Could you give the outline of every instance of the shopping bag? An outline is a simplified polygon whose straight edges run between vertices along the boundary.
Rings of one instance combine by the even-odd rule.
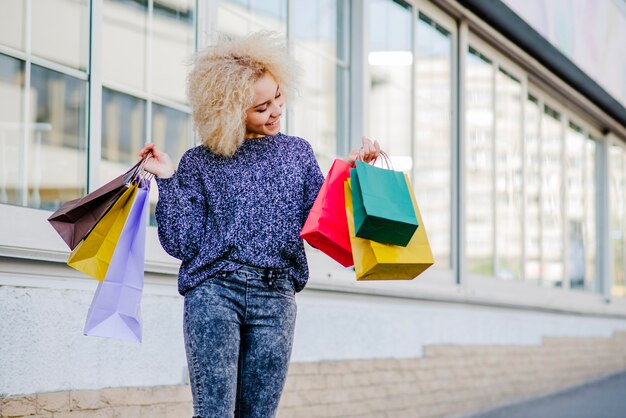
[[[419,226],[406,247],[381,243],[361,238],[355,236],[351,181],[347,180],[344,184],[345,189],[347,218],[351,241],[357,280],[409,280],[415,278],[434,263],[433,257],[422,218],[407,176],[404,174],[405,180],[407,185],[415,215],[419,222]]]
[[[95,226],[86,238],[79,243],[71,253],[67,262],[69,266],[88,275],[100,281],[104,280],[107,271],[117,243],[130,212],[134,196],[137,190],[137,185],[132,183],[129,187]]]
[[[350,165],[344,160],[336,159],[333,163],[325,180],[318,194],[302,229],[300,236],[313,246],[326,254],[347,268],[353,265],[353,261],[350,240],[347,223],[345,205],[344,182],[350,175]]]
[[[357,160],[356,167],[351,170],[350,176],[352,187],[352,197],[354,213],[355,235],[359,237],[383,243],[406,246],[411,239],[419,224],[411,201],[411,196],[403,173],[391,170],[376,167]]]
[[[65,203],[47,219],[49,222],[69,247],[73,251],[80,241],[86,237],[96,224],[128,188],[128,184],[132,178],[134,178],[140,170],[145,158],[136,164],[130,170],[91,193],[81,198],[69,201]]]
[[[134,196],[129,215],[117,244],[104,281],[99,283],[87,315],[84,331],[84,335],[115,338],[141,342],[142,336],[142,324],[140,306],[143,288],[145,246],[146,228],[148,217],[149,181],[141,184]]]

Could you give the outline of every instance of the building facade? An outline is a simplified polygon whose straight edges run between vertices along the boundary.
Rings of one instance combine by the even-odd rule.
[[[185,93],[185,77],[192,54],[224,34],[237,37],[258,29],[281,33],[303,70],[298,94],[288,104],[285,132],[308,139],[323,170],[360,144],[361,134],[379,141],[397,169],[410,174],[436,263],[414,281],[355,282],[354,273],[309,246],[310,284],[297,297],[299,310],[291,369],[279,416],[381,416],[432,417],[460,415],[566,387],[626,368],[626,54],[626,3],[622,0],[602,2],[438,0],[0,0],[0,370],[0,416],[191,416],[188,376],[182,338],[182,298],[176,292],[177,261],[164,252],[158,241],[153,214],[158,195],[156,186],[151,189],[151,220],[147,230],[145,289],[143,298],[144,342],[137,344],[82,336],[82,328],[96,283],[64,265],[69,251],[45,220],[62,202],[82,196],[129,169],[143,143],[154,142],[176,160],[196,143]]]

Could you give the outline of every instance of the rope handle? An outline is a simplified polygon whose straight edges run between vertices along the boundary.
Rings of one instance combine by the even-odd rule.
[[[391,159],[388,154],[384,151],[380,149],[379,154],[379,155],[386,166],[387,169],[394,170],[393,165]],[[357,161],[365,162],[361,154],[362,149],[359,149],[359,153],[357,157]],[[373,161],[369,162],[373,165],[375,164],[378,159],[378,157],[376,157]]]

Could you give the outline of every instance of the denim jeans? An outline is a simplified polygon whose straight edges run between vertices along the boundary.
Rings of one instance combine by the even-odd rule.
[[[185,294],[184,307],[184,334],[194,409],[194,417],[211,418],[267,418],[275,416],[286,378],[291,353],[297,308],[293,281],[287,269],[264,269],[244,266],[233,272],[216,274]]]

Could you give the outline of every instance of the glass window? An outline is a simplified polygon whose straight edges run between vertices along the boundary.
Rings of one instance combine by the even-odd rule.
[[[390,155],[395,171],[412,171],[411,124],[411,86],[413,58],[412,51],[412,15],[410,6],[401,1],[381,0],[370,0],[369,5],[369,51],[368,56],[370,83],[368,122],[368,137],[379,141],[381,148]]]
[[[2,0],[1,6],[2,12],[0,15],[0,44],[21,50],[25,50],[25,32],[24,34],[26,8],[27,2],[23,0]]]
[[[102,33],[102,70],[104,82],[112,82],[143,91],[146,91],[146,60],[147,48],[148,0],[104,0],[102,8],[103,12]]]
[[[83,70],[87,68],[89,49],[89,2],[85,0],[40,0],[31,2],[32,18],[32,54],[49,59],[71,67]]]
[[[139,149],[143,146],[145,139],[146,115],[145,111],[146,105],[145,101],[129,95],[103,88],[102,98],[102,144],[99,182],[103,184],[118,176],[135,163]]]
[[[298,87],[299,93],[294,102],[290,119],[289,130],[296,135],[304,137],[313,145],[323,172],[327,172],[338,153],[342,153],[341,144],[347,141],[346,134],[348,114],[347,96],[348,80],[347,48],[343,47],[347,43],[348,31],[347,8],[349,3],[345,0],[325,0],[317,2],[294,2],[293,21],[290,25],[293,29],[294,55],[304,72]]]
[[[191,119],[190,114],[158,104],[153,103],[152,108],[152,140],[158,148],[165,151],[171,158],[174,164],[177,165],[185,151],[186,151],[192,146],[193,138]]]
[[[494,275],[494,176],[493,172],[494,146],[494,109],[493,103],[494,87],[494,70],[492,62],[471,47],[467,56],[466,83],[466,140],[465,144],[466,162],[465,190],[466,208],[466,255],[468,272],[486,275]]]
[[[195,51],[194,0],[179,0],[164,2],[155,2],[152,29],[152,62],[150,66],[152,73],[151,81],[153,94],[182,103],[186,103],[185,88],[185,81],[188,68],[184,63]]]
[[[568,253],[567,258],[567,270],[570,288],[585,289],[585,283],[586,265],[584,234],[585,209],[585,169],[586,139],[582,129],[571,123],[566,130],[565,147],[565,172],[566,190],[565,209],[567,216],[568,237],[567,242]]]
[[[612,275],[612,295],[619,297],[626,297],[625,283],[626,269],[626,245],[625,241],[626,221],[626,152],[620,145],[612,144],[609,150],[609,162],[610,211],[610,235],[612,254],[611,253]]]
[[[171,158],[176,167],[182,156],[193,144],[193,135],[191,118],[189,114],[155,103],[152,106],[152,140],[158,148],[165,151]],[[156,203],[158,199],[158,191],[156,187],[152,187],[150,199],[150,221],[151,225],[156,225],[154,214]]]
[[[0,203],[22,205],[28,205],[27,186],[25,172],[29,166],[24,162],[27,158],[24,137],[23,112],[24,82],[24,73],[25,65],[23,61],[0,54]]]
[[[417,24],[417,46],[415,92],[416,103],[415,126],[414,167],[413,184],[423,217],[428,220],[427,225],[429,239],[435,260],[434,268],[450,269],[451,265],[451,126],[452,40],[450,33],[421,12]]]
[[[495,131],[496,135],[494,143],[495,159],[495,248],[496,254],[495,263],[496,267],[495,274],[498,278],[509,279],[520,279],[522,266],[522,227],[523,223],[522,210],[523,157],[522,150],[522,87],[520,81],[503,70],[499,69],[496,74],[495,109],[496,114],[495,125]]]
[[[31,207],[54,210],[63,202],[85,195],[87,161],[86,160],[87,82],[35,65],[31,66],[31,86],[30,91],[32,112],[29,127],[28,140],[24,147],[24,151],[18,164],[28,166],[24,171],[28,194],[27,205]]]
[[[261,30],[269,30],[278,32],[286,35],[287,23],[287,0],[216,0],[217,22],[217,27],[219,32],[224,34],[236,36],[242,36],[248,33]]]
[[[585,177],[584,181],[585,193],[585,218],[583,230],[583,238],[585,253],[585,289],[597,292],[601,292],[600,283],[597,279],[598,275],[598,269],[596,260],[597,248],[596,230],[597,226],[596,218],[597,214],[597,166],[596,162],[597,156],[597,140],[590,136],[588,136],[585,142]]]
[[[545,105],[542,117],[542,168],[541,203],[542,247],[542,284],[549,287],[562,286],[564,274],[563,249],[564,238],[563,233],[563,210],[561,193],[563,185],[562,167],[563,163],[562,158],[563,151],[561,115]]]
[[[526,195],[524,224],[525,232],[525,263],[524,278],[528,281],[539,282],[541,275],[541,226],[540,222],[541,216],[541,157],[540,126],[541,112],[540,107],[536,98],[529,96],[525,107],[525,135],[524,140],[525,162],[525,191]]]

